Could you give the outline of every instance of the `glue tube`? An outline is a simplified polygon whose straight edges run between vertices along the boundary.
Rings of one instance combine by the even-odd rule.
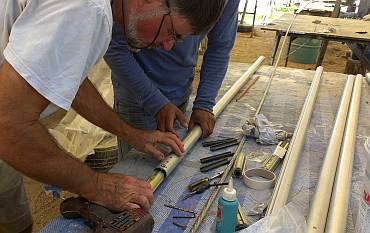
[[[235,232],[236,223],[238,208],[238,203],[236,195],[236,191],[233,187],[233,181],[231,177],[229,183],[228,187],[224,188],[223,192],[218,201],[218,209],[217,213],[216,232],[219,233],[231,233]]]

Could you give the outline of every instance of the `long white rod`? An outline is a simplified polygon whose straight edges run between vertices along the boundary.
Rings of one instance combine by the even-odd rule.
[[[363,77],[357,74],[355,82],[351,100],[350,108],[347,119],[346,128],[339,160],[337,170],[333,191],[331,199],[329,212],[325,232],[328,233],[344,233],[346,229],[347,217],[350,194],[353,163],[356,139],[356,135],[360,105],[362,81]]]
[[[324,232],[330,201],[338,161],[347,117],[354,83],[354,75],[349,75],[347,81],[340,103],[328,147],[324,159],[320,175],[309,213],[307,233],[315,233]]]
[[[266,85],[264,93],[259,104],[255,113],[256,117],[259,114],[266,98],[268,92],[270,88],[272,82],[280,60],[284,47],[285,43],[291,28],[293,25],[296,18],[300,12],[296,11],[299,13],[295,13],[288,27],[284,37],[283,40],[278,56],[270,74],[268,83]]]
[[[256,116],[261,113],[260,112],[265,100],[269,90],[279,63],[282,53],[284,49],[284,46],[289,34],[292,27],[298,15],[310,4],[314,2],[316,2],[316,0],[313,0],[308,2],[304,5],[305,4],[301,4],[301,5],[294,14],[293,18],[292,18],[288,27],[283,38],[283,41],[279,51],[278,56],[276,60],[272,70],[269,77],[269,80],[265,88],[265,90],[260,102],[255,113],[255,117]]]
[[[233,85],[226,93],[217,103],[214,107],[213,110],[215,117],[218,117],[223,110],[230,102],[235,96],[238,92],[247,82],[250,78],[259,68],[262,64],[262,63],[265,58],[264,56],[260,56],[249,68],[243,75],[242,77],[238,79],[236,83],[233,84]]]
[[[280,175],[274,190],[270,204],[267,211],[267,215],[274,214],[282,207],[286,204],[296,169],[301,153],[304,144],[304,140],[305,136],[310,120],[314,107],[319,88],[319,86],[323,71],[323,67],[317,67],[311,86],[309,90],[297,124],[293,137],[281,170]]]
[[[217,103],[214,107],[213,112],[216,119],[224,109],[235,96],[238,92],[247,82],[254,73],[258,70],[265,58],[264,56],[260,56],[248,69],[243,75],[242,77],[237,80],[234,84]],[[163,180],[165,176],[168,176],[184,157],[184,156],[179,157],[174,154],[170,154],[156,169],[149,181],[153,189],[156,189]],[[186,153],[193,147],[202,134],[201,128],[198,125],[191,130],[183,141]],[[161,177],[159,182],[152,182],[154,177],[159,172],[164,175],[162,179]]]

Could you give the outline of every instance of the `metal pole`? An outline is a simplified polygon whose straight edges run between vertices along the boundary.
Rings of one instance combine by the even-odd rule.
[[[319,88],[319,86],[323,71],[323,67],[318,67],[313,78],[311,86],[309,90],[303,107],[292,139],[285,159],[283,164],[277,184],[275,186],[270,204],[267,211],[267,215],[275,214],[282,207],[286,204],[296,169],[301,153],[304,144],[304,140],[306,132],[310,122],[310,120],[314,107]]]
[[[293,25],[295,20],[299,13],[297,10],[298,13],[295,13],[293,17],[287,30],[283,39],[282,45],[279,51],[279,53],[276,61],[270,74],[268,83],[267,84],[264,93],[257,109],[255,115],[257,115],[260,113],[262,106],[263,105],[268,92],[272,82],[274,76],[277,69],[278,64],[280,60],[283,49],[287,38],[291,28]],[[278,48],[278,45],[277,46]]]
[[[341,6],[341,0],[336,0],[334,9],[332,13],[331,17],[336,18],[338,18],[340,14]]]
[[[354,83],[354,76],[350,75],[347,80],[345,88],[341,99],[336,118],[329,143],[326,153],[318,182],[309,213],[307,233],[315,233],[324,232],[331,195],[335,177],[335,174],[338,162],[346,121]]]
[[[325,232],[330,233],[344,233],[346,228],[347,217],[350,194],[353,163],[355,149],[356,135],[360,105],[362,81],[363,77],[357,74],[351,100],[350,109],[348,114],[344,138],[340,155],[340,159],[338,164],[334,187],[331,199],[329,212]]]
[[[321,66],[324,59],[325,54],[328,46],[329,42],[328,40],[322,40],[322,42],[320,48],[319,54],[316,61],[316,67]],[[333,11],[331,15],[332,18],[338,18],[340,14],[341,4],[341,0],[336,0],[335,6]]]
[[[250,38],[253,38],[254,33],[255,21],[257,9],[257,5],[258,1],[257,3],[258,0],[256,0],[255,3],[254,11],[253,15],[252,26]]]
[[[223,110],[235,96],[239,90],[243,87],[253,74],[258,70],[262,63],[265,58],[266,57],[260,56],[248,69],[243,75],[242,77],[237,80],[234,84],[226,93],[217,103],[214,107],[213,112],[216,119]],[[148,180],[154,190],[162,183],[166,176],[168,176],[184,157],[184,156],[179,157],[175,154],[171,154],[158,166],[155,169],[153,174]],[[202,134],[202,130],[198,125],[191,130],[183,141],[185,150],[185,154],[193,147]]]
[[[244,20],[246,13],[248,2],[248,0],[246,0],[242,14],[240,22],[240,24],[244,24]]]

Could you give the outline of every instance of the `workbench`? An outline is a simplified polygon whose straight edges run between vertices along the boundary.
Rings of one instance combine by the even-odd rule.
[[[300,206],[303,215],[307,217],[308,210],[308,203],[314,191],[333,126],[338,106],[347,76],[343,74],[324,72],[315,106],[306,137],[306,141],[292,187],[290,194],[290,202]],[[184,230],[172,224],[173,216],[184,214],[175,210],[163,206],[167,203],[172,203],[185,208],[192,209],[199,213],[210,194],[210,190],[183,201],[181,199],[187,192],[186,188],[189,183],[206,176],[210,176],[221,170],[221,168],[203,174],[199,172],[199,158],[206,157],[216,153],[201,146],[201,141],[197,142],[181,163],[155,192],[156,199],[151,209],[152,214],[155,220],[155,227],[153,232],[164,233],[184,232]],[[271,121],[281,125],[289,131],[293,132],[299,116],[313,77],[314,71],[286,68],[278,68],[269,93],[261,112]],[[255,74],[262,76],[259,80],[239,102],[232,101],[225,109],[217,121],[214,132],[208,140],[218,139],[222,136],[228,136],[241,137],[241,127],[248,117],[252,117],[262,95],[269,76],[271,66],[264,66]],[[351,198],[347,222],[348,232],[354,232],[354,223],[356,218],[362,178],[366,163],[363,143],[370,132],[370,106],[368,102],[370,98],[370,88],[364,80],[363,85],[353,173]],[[145,179],[150,176],[157,162],[136,151],[131,151],[122,161],[113,168],[112,172],[128,173]],[[241,180],[234,180],[238,198],[245,212],[249,212],[258,202],[267,202],[273,190],[253,190],[246,187]],[[55,219],[42,229],[40,233],[75,232],[92,232],[79,220],[67,220],[60,217]],[[224,81],[218,95],[218,100],[246,70],[249,65],[238,63],[231,63]],[[211,208],[199,232],[215,232],[216,202]],[[255,151],[272,152],[275,146],[261,146],[252,139],[248,139],[242,151],[248,153]],[[186,233],[191,229],[193,219],[177,220],[187,225]],[[248,168],[262,166],[255,162],[249,161]],[[188,114],[192,107],[189,103]],[[194,98],[193,93],[190,103]],[[186,134],[183,129],[182,135]],[[226,149],[217,153],[229,150]]]
[[[370,69],[370,62],[363,55],[364,50],[370,46],[370,22],[366,21],[350,19],[337,18],[303,15],[298,15],[291,29],[288,33],[289,39],[288,53],[289,55],[290,45],[292,40],[299,37],[314,39],[318,39],[324,41],[334,41],[343,42],[352,45],[361,45],[356,53],[357,56],[368,66],[367,69]],[[260,27],[263,30],[270,30],[276,32],[275,39],[272,50],[272,54],[270,62],[270,66],[274,63],[276,55],[280,42],[281,37],[285,35],[288,27],[294,15],[290,14],[284,14],[284,15],[265,26]],[[326,51],[327,43],[321,43],[325,46],[321,46],[319,55],[316,63],[316,67],[321,65]],[[286,56],[285,66],[287,62],[288,56]]]

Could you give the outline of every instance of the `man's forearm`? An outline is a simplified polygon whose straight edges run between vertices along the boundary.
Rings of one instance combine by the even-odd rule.
[[[130,125],[120,118],[118,114],[112,110],[112,108],[108,105],[106,103],[90,80],[87,77],[80,87],[75,99],[72,104],[72,107],[82,116],[90,122],[97,126],[98,126],[107,131],[119,136],[125,137],[130,134],[132,128]]]
[[[48,132],[38,121],[23,123],[11,122],[11,119],[6,126],[2,120],[0,126],[3,132],[8,132],[5,134],[1,132],[0,137],[1,148],[0,151],[0,158],[21,172],[41,182],[48,183],[81,195],[90,198],[95,197],[94,189],[97,179],[97,174],[81,162],[71,157],[57,146]]]
[[[237,23],[239,0],[229,0],[223,14],[214,27],[208,34],[208,42],[207,49],[203,57],[203,61],[201,69],[200,82],[198,88],[197,96],[192,109],[201,109],[212,112],[216,97],[225,75],[227,69],[231,51],[236,37]]]
[[[97,174],[82,163],[72,158],[58,147],[51,136],[38,120],[41,113],[50,102],[37,93],[13,68],[9,63],[5,62],[0,68],[0,111],[2,114],[0,116],[0,159],[4,160],[10,165],[21,172],[39,181],[49,183],[82,195],[90,195],[89,192],[95,184]]]
[[[39,181],[59,186],[61,188],[83,196],[94,202],[115,210],[121,210],[129,208],[133,208],[139,205],[148,208],[153,198],[151,187],[148,183],[128,176],[117,174],[108,174],[96,173],[79,161],[71,157],[61,149],[60,149],[47,130],[43,127],[39,121],[40,114],[50,102],[42,96],[25,81],[13,68],[9,63],[5,62],[0,68],[0,112],[5,114],[0,114],[0,158],[19,171]]]

